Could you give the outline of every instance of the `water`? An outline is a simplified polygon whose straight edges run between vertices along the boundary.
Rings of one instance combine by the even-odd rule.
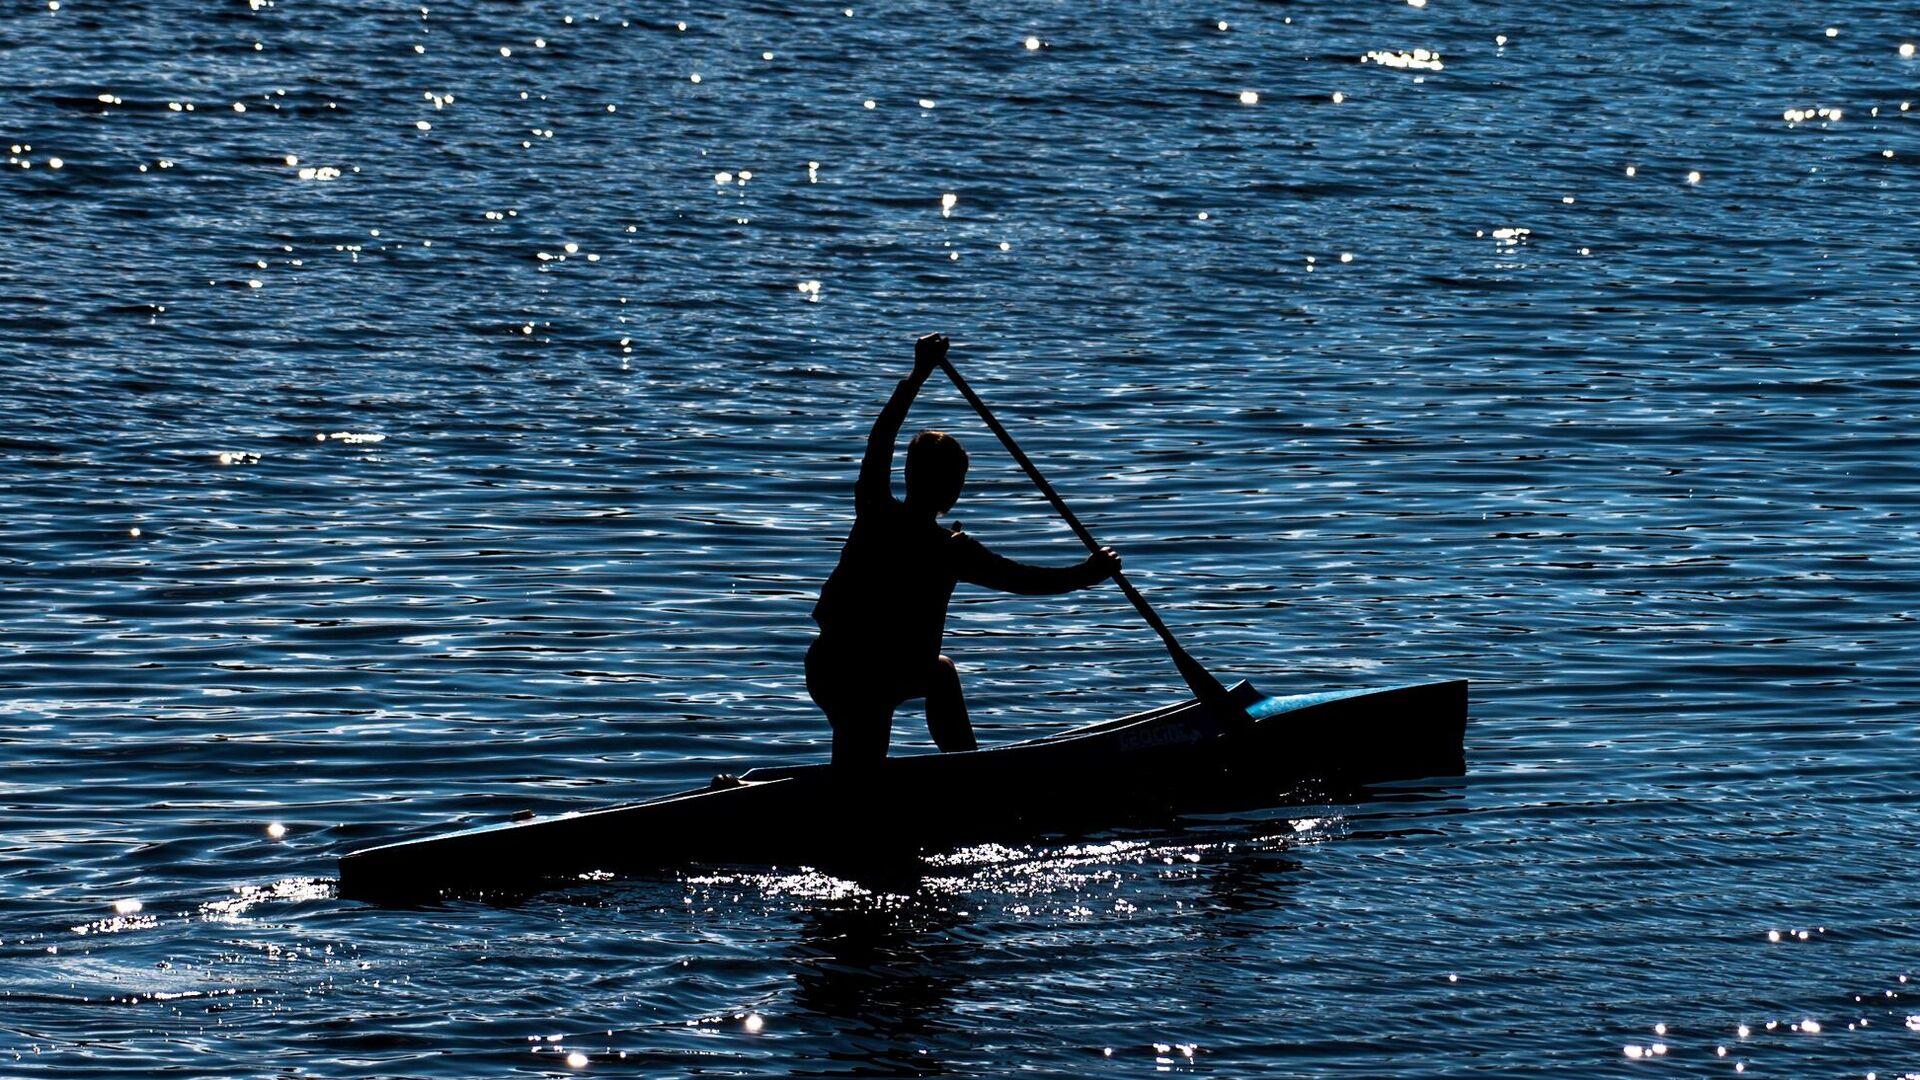
[[[1775,3],[1036,5],[399,5],[60,1],[0,15],[5,256],[0,262],[5,527],[0,548],[0,1071],[10,1075],[1485,1075],[1896,1075],[1920,1071],[1915,835],[1916,340],[1912,217],[1920,25],[1893,9]],[[1299,807],[1077,841],[930,854],[920,873],[869,883],[788,869],[715,869],[582,886],[509,904],[386,910],[338,900],[330,882],[340,852],[462,821],[654,795],[752,764],[820,760],[825,728],[801,689],[810,601],[838,551],[860,439],[920,333],[933,329],[1072,503],[1212,668],[1277,693],[1457,677],[1474,680],[1468,776],[1347,806]],[[1112,590],[1032,602],[962,593],[949,629],[985,742],[1056,730],[1174,698],[1178,678]],[[974,447],[967,530],[1029,560],[1070,561],[1076,545],[951,392],[931,386],[912,422],[953,428]],[[930,746],[903,713],[895,752]]]

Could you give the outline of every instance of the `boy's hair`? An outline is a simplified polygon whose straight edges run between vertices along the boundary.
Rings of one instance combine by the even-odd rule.
[[[907,451],[904,475],[909,498],[913,500],[917,491],[921,501],[934,506],[939,513],[950,509],[956,500],[963,484],[968,467],[968,455],[958,440],[943,432],[928,430],[919,433],[910,441]]]

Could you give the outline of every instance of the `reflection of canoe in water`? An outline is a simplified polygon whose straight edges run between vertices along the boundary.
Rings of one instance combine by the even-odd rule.
[[[818,864],[888,852],[1097,828],[1171,813],[1266,806],[1293,796],[1335,798],[1370,783],[1463,774],[1467,683],[1456,681],[1392,688],[1269,697],[1243,682],[1229,691],[1255,722],[1253,729],[1228,736],[1208,708],[1193,700],[1046,737],[977,751],[889,758],[881,772],[856,785],[842,785],[826,764],[756,770],[713,786],[594,811],[525,818],[352,852],[340,860],[340,892],[347,897],[396,900],[492,889],[513,891],[594,871],[631,871],[689,862]]]

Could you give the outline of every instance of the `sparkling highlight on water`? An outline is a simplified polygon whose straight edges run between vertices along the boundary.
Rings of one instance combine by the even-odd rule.
[[[1377,50],[1367,52],[1361,59],[1362,63],[1373,63],[1390,68],[1420,70],[1438,72],[1444,70],[1444,64],[1440,55],[1425,48],[1416,48],[1409,51]]]

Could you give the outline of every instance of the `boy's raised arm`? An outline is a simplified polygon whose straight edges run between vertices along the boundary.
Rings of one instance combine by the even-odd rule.
[[[876,419],[869,437],[856,487],[856,504],[891,497],[892,459],[897,438],[912,403],[922,385],[947,352],[949,340],[945,334],[922,335],[916,342],[914,368],[909,377],[898,383],[889,400]]]

